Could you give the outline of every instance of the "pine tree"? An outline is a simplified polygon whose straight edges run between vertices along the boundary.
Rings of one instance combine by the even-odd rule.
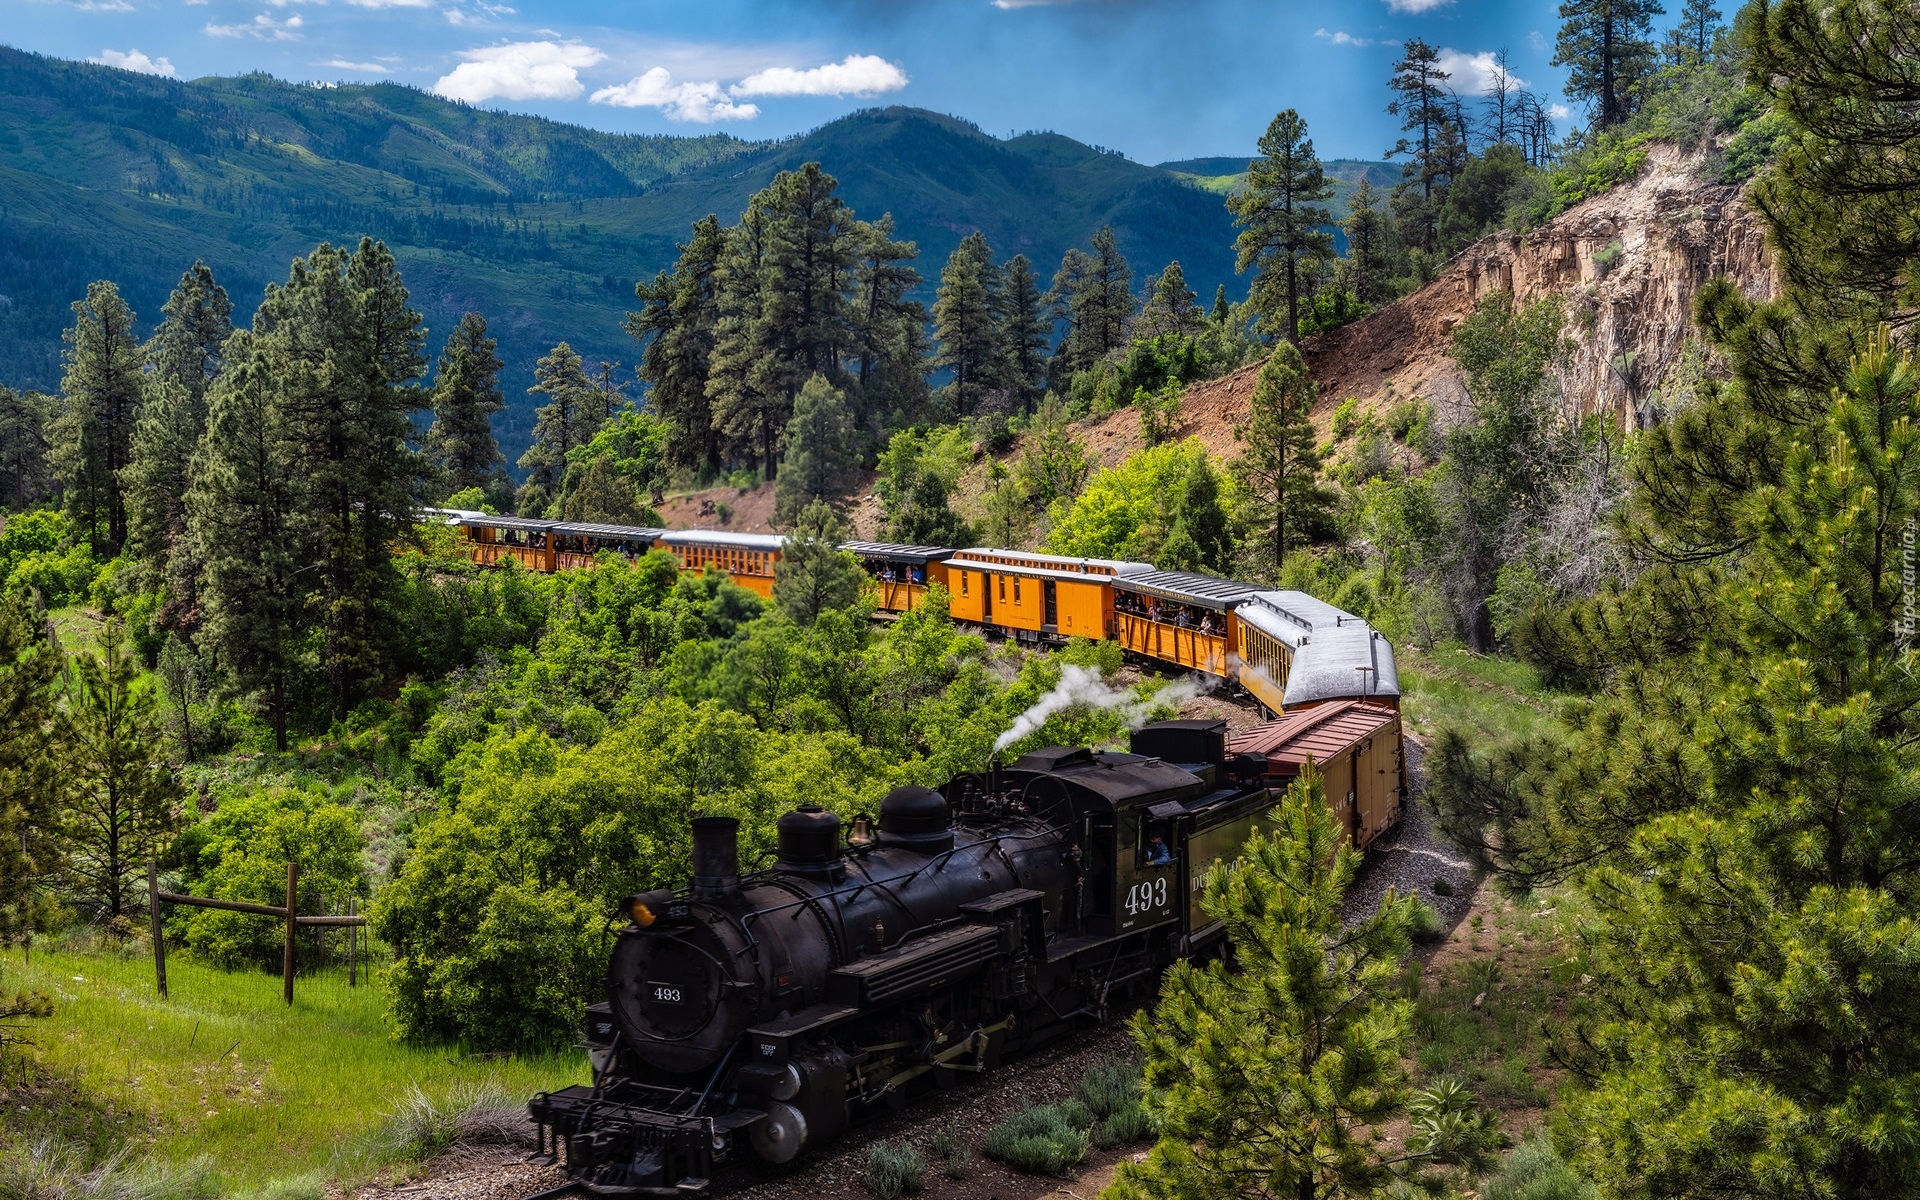
[[[786,421],[785,403],[769,366],[770,348],[762,345],[764,298],[762,279],[771,222],[764,193],[754,195],[739,223],[728,231],[726,245],[716,269],[719,314],[715,328],[715,342],[707,388],[715,428],[748,457],[759,459],[770,476],[776,469],[777,436]]]
[[[858,406],[854,416],[856,426],[864,426],[890,411],[914,411],[920,406],[924,385],[912,382],[924,372],[923,359],[919,354],[904,362],[901,355],[918,342],[904,331],[906,326],[923,327],[928,317],[924,305],[908,297],[923,282],[918,271],[909,264],[917,257],[917,244],[893,238],[894,224],[890,213],[873,222],[856,222],[852,230],[856,253],[850,311],[852,345],[857,362]]]
[[[848,534],[843,521],[830,505],[816,499],[801,510],[775,569],[774,598],[780,610],[797,624],[810,627],[824,611],[847,608],[858,600],[867,578],[856,557],[838,547]]]
[[[1439,53],[1422,39],[1414,38],[1405,42],[1401,59],[1394,64],[1389,87],[1396,94],[1385,111],[1402,118],[1402,131],[1418,131],[1418,139],[1411,142],[1403,137],[1385,152],[1387,158],[1410,154],[1411,160],[1404,170],[1406,177],[1420,183],[1423,198],[1431,200],[1438,173],[1434,165],[1434,151],[1439,127],[1446,117],[1445,104],[1447,93],[1443,85],[1452,75],[1439,69]]]
[[[1118,247],[1114,230],[1110,224],[1095,232],[1091,242],[1093,250],[1084,283],[1073,302],[1075,314],[1074,327],[1083,344],[1082,349],[1090,362],[1126,345],[1134,307],[1131,285],[1132,273]]]
[[[207,425],[207,391],[223,366],[223,345],[232,332],[232,303],[204,263],[198,261],[180,279],[162,310],[164,318],[145,348],[148,370],[144,378],[142,410],[133,435],[130,467],[124,472],[129,518],[129,550],[137,559],[156,569],[172,594],[168,604],[175,612],[192,609],[193,579],[199,569],[194,561],[172,562],[186,542],[185,504],[192,454]]]
[[[941,274],[941,281],[932,312],[938,349],[932,364],[952,371],[949,408],[956,417],[970,417],[990,389],[999,382],[1002,354],[995,317],[997,282],[986,237],[976,230],[965,237],[951,254]]]
[[[61,776],[65,793],[61,835],[66,847],[66,869],[84,902],[104,917],[120,917],[145,906],[134,904],[134,877],[180,825],[180,786],[166,755],[155,697],[126,646],[124,629],[118,619],[110,619],[103,630],[100,653],[81,656],[60,742]]]
[[[1196,294],[1186,286],[1180,262],[1174,259],[1161,273],[1150,278],[1147,297],[1137,325],[1136,337],[1152,338],[1164,335],[1191,337],[1197,335],[1204,317],[1196,302]]]
[[[1032,528],[1032,503],[1019,479],[1001,461],[992,461],[989,466],[986,491],[983,500],[985,512],[981,532],[989,545],[1004,548],[1019,548],[1024,544]]]
[[[557,491],[566,469],[567,455],[576,447],[587,443],[599,427],[591,417],[602,403],[579,355],[564,340],[536,362],[535,383],[528,394],[545,395],[549,402],[537,409],[532,443],[517,464],[530,472],[523,488],[537,486],[548,496]]]
[[[1558,9],[1564,23],[1558,34],[1553,65],[1568,67],[1569,77],[1564,90],[1569,97],[1586,100],[1593,106],[1594,125],[1602,130],[1623,122],[1635,107],[1637,85],[1652,69],[1656,50],[1648,37],[1653,17],[1666,11],[1657,0],[1565,0]]]
[[[1333,258],[1332,236],[1324,228],[1332,223],[1331,213],[1321,203],[1333,194],[1306,132],[1306,123],[1293,109],[1277,114],[1259,141],[1260,157],[1250,162],[1246,187],[1227,200],[1241,231],[1235,242],[1237,272],[1255,271],[1251,294],[1261,314],[1262,331],[1290,342],[1297,342],[1304,274]]]
[[[55,874],[61,848],[56,837],[58,772],[53,746],[54,717],[53,686],[62,665],[22,595],[0,595],[0,944],[38,929],[47,915],[50,898],[42,885]]]
[[[1715,41],[1722,28],[1722,12],[1713,6],[1713,0],[1685,0],[1679,23],[1674,32],[1683,52],[1680,60],[1683,65],[1694,66],[1711,60]]]
[[[1391,298],[1387,270],[1390,234],[1389,219],[1376,205],[1376,197],[1369,180],[1364,177],[1349,195],[1349,213],[1343,225],[1348,247],[1346,263],[1348,285],[1357,300],[1368,305],[1381,303]]]
[[[470,488],[492,489],[504,482],[503,459],[492,431],[491,416],[507,408],[497,382],[502,363],[495,352],[497,341],[488,335],[487,320],[479,313],[467,312],[448,339],[440,358],[431,400],[435,417],[425,439],[428,451],[445,476],[442,485],[449,494]]]
[[[1228,569],[1233,551],[1230,520],[1221,499],[1219,481],[1211,463],[1202,457],[1196,457],[1188,472],[1173,508],[1174,520],[1168,535],[1155,556],[1155,563],[1163,569],[1222,573]]]
[[[1254,527],[1262,531],[1259,543],[1271,573],[1278,574],[1288,551],[1305,542],[1312,528],[1323,522],[1331,499],[1317,480],[1321,459],[1310,414],[1318,392],[1296,347],[1283,342],[1260,371],[1251,399],[1249,418],[1233,432],[1246,449],[1232,467],[1249,499],[1248,512]]]
[[[51,455],[51,430],[55,420],[55,405],[52,399],[36,392],[23,392],[0,386],[0,500],[14,511],[22,511],[51,494],[55,483]]]
[[[1430,1163],[1482,1160],[1493,1133],[1488,1122],[1466,1111],[1447,1121],[1419,1113],[1405,1147],[1366,1134],[1405,1116],[1413,1096],[1402,1060],[1409,1040],[1412,1005],[1397,989],[1416,901],[1393,895],[1358,923],[1344,920],[1343,902],[1361,861],[1333,819],[1320,777],[1310,769],[1286,791],[1274,813],[1277,829],[1253,835],[1235,860],[1215,862],[1205,877],[1200,903],[1210,918],[1225,922],[1235,969],[1216,959],[1203,967],[1181,960],[1167,972],[1156,1008],[1133,1018],[1132,1031],[1144,1054],[1144,1099],[1159,1138],[1142,1163],[1122,1163],[1110,1194],[1124,1200],[1200,1197],[1285,1197],[1289,1200],[1325,1200],[1378,1194]]]
[[[857,479],[858,464],[853,449],[853,422],[844,396],[821,375],[816,375],[802,388],[784,436],[785,453],[776,483],[776,515],[783,522],[794,522],[808,506],[824,503],[830,506],[845,496]]]
[[[1210,320],[1219,325],[1223,325],[1231,319],[1232,313],[1232,307],[1228,299],[1227,290],[1224,284],[1217,285],[1216,294],[1209,314]]]
[[[295,643],[304,630],[302,598],[293,590],[309,570],[302,538],[308,521],[297,502],[295,472],[300,468],[291,433],[278,402],[270,348],[248,331],[239,331],[227,345],[228,365],[209,393],[208,432],[195,455],[187,502],[188,526],[196,558],[203,564],[202,589],[207,611],[204,637],[216,650],[221,666],[240,691],[261,696],[275,733],[276,749],[286,751]]]
[[[628,314],[624,327],[643,347],[638,373],[650,389],[646,397],[649,408],[668,422],[668,452],[675,465],[703,465],[716,474],[721,464],[722,441],[717,434],[707,386],[720,314],[718,270],[728,237],[711,213],[697,222],[673,269],[635,287],[641,310]]]
[[[1087,452],[1074,436],[1064,407],[1053,393],[1048,392],[1029,425],[1018,466],[1018,475],[1022,489],[1036,509],[1045,510],[1055,499],[1070,498],[1080,492],[1093,468]]]
[[[86,298],[71,305],[76,322],[64,333],[62,411],[57,442],[57,459],[69,511],[101,559],[117,554],[127,539],[128,521],[121,471],[130,464],[134,429],[141,411],[143,355],[135,330],[136,318],[112,282],[100,281],[89,285]]]
[[[1051,342],[1053,324],[1035,273],[1026,255],[1016,255],[1004,265],[1001,288],[996,294],[997,343],[1003,355],[999,374],[1020,412],[1029,411],[1044,389],[1047,353]]]

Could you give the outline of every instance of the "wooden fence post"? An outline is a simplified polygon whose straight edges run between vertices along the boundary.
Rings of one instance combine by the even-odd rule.
[[[347,930],[349,937],[349,985],[352,989],[357,986],[357,960],[358,930],[356,926],[349,925]],[[349,917],[357,915],[357,898],[349,898]]]
[[[285,936],[283,966],[283,1001],[289,1006],[293,1004],[295,963],[295,937],[297,928],[296,889],[298,874],[297,862],[289,862],[287,869],[285,916]]]
[[[157,867],[154,859],[149,859],[147,866],[147,878],[150,912],[150,926],[155,964],[158,993],[162,999],[168,998],[168,989],[159,890],[157,884]]]

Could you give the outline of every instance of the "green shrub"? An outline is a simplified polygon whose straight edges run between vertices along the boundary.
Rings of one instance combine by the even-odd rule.
[[[1141,1088],[1141,1076],[1138,1064],[1116,1059],[1099,1059],[1086,1069],[1073,1097],[1096,1118],[1103,1119],[1139,1102]]]
[[[458,1146],[532,1146],[533,1138],[523,1100],[507,1093],[497,1082],[484,1081],[455,1087],[440,1097],[431,1097],[415,1084],[398,1102],[372,1137],[375,1150],[388,1161],[420,1162],[433,1159]]]
[[[1151,1117],[1137,1100],[1116,1111],[1101,1121],[1094,1131],[1094,1141],[1102,1148],[1148,1140],[1154,1135],[1154,1125]]]
[[[896,1143],[883,1140],[871,1147],[864,1179],[866,1186],[882,1200],[895,1200],[902,1195],[920,1190],[924,1178],[925,1164],[918,1150],[905,1140]]]
[[[1331,423],[1331,431],[1335,440],[1344,440],[1351,435],[1359,421],[1359,400],[1355,397],[1349,397],[1341,402],[1335,409]]]
[[[1505,1157],[1497,1169],[1479,1188],[1480,1200],[1593,1200],[1597,1192],[1591,1182],[1583,1178],[1559,1156],[1545,1135],[1536,1131]]]
[[[949,1124],[935,1133],[929,1144],[929,1149],[935,1161],[947,1178],[956,1180],[964,1178],[972,1172],[972,1154],[967,1144],[953,1125]]]
[[[1086,1157],[1090,1147],[1087,1126],[1091,1124],[1091,1113],[1084,1105],[1072,1100],[1060,1104],[1036,1106],[1018,1112],[996,1126],[988,1135],[984,1148],[987,1155],[1023,1173],[1065,1176]]]
[[[1444,939],[1447,931],[1444,921],[1432,906],[1423,901],[1416,901],[1410,933],[1413,942],[1424,944],[1434,944]]]

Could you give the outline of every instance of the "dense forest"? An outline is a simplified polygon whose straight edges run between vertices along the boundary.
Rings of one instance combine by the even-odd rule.
[[[145,324],[111,280],[74,289],[57,391],[0,390],[0,939],[131,957],[149,857],[179,891],[272,904],[293,861],[309,907],[369,906],[387,1028],[400,1046],[532,1052],[568,1044],[603,965],[607,914],[624,894],[686,878],[689,812],[737,815],[750,859],[770,847],[775,817],[804,799],[849,817],[901,782],[935,783],[1036,745],[1102,743],[1187,694],[1157,677],[1122,684],[1113,642],[1034,653],[956,628],[937,590],[925,609],[877,626],[843,539],[855,487],[873,470],[889,540],[1036,546],[1299,588],[1365,617],[1404,649],[1410,678],[1450,650],[1505,680],[1501,725],[1428,690],[1427,804],[1494,892],[1554,926],[1537,1072],[1472,1073],[1442,1036],[1535,984],[1475,963],[1448,1014],[1406,955],[1432,914],[1406,895],[1350,920],[1342,904],[1358,870],[1310,773],[1234,861],[1201,880],[1203,904],[1229,925],[1237,964],[1181,965],[1134,1021],[1142,1156],[1121,1166],[1111,1196],[1877,1197],[1912,1193],[1920,1176],[1913,1112],[1915,669],[1910,548],[1920,513],[1920,392],[1910,350],[1915,13],[1869,0],[1750,4],[1728,28],[1707,0],[1669,16],[1648,0],[1567,0],[1556,50],[1590,119],[1563,133],[1524,91],[1458,97],[1427,43],[1405,42],[1380,97],[1403,126],[1390,187],[1359,172],[1342,203],[1297,111],[1276,114],[1245,170],[1218,191],[1167,181],[1220,211],[1217,245],[1245,300],[1182,253],[1143,258],[1116,219],[1044,246],[985,223],[936,251],[938,271],[847,166],[783,159],[721,215],[686,214],[658,268],[619,284],[631,374],[556,338],[531,371],[539,410],[513,480],[493,420],[507,405],[496,323],[478,306],[431,341],[395,250],[375,236],[304,249],[247,319],[217,267],[195,262]],[[1681,146],[1702,176],[1740,184],[1768,234],[1781,294],[1760,300],[1721,282],[1704,289],[1660,422],[1623,430],[1561,385],[1572,327],[1564,303],[1489,297],[1450,333],[1466,401],[1454,414],[1417,395],[1323,405],[1298,343],[1406,297],[1478,237],[1529,228],[1634,177],[1656,143]],[[431,503],[600,521],[645,521],[666,492],[719,480],[772,482],[789,542],[770,601],[657,553],[550,576],[475,567],[420,510]],[[239,972],[277,960],[276,932],[230,912],[177,909],[162,933],[194,962]],[[1187,387],[1259,363],[1230,457],[1171,435]],[[1127,410],[1144,448],[1098,471],[1079,432]],[[0,1042],[26,1035],[65,999],[11,987],[0,996]],[[548,185],[510,141],[489,169],[519,205]],[[1502,1088],[1551,1114],[1515,1146],[1489,1106]],[[606,188],[643,194],[677,164],[635,150]],[[711,157],[769,153],[715,140]],[[341,159],[377,151],[340,134]]]

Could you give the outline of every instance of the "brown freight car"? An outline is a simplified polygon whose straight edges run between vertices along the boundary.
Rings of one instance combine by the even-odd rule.
[[[1363,849],[1397,824],[1406,797],[1402,730],[1398,712],[1380,700],[1330,701],[1292,712],[1229,740],[1228,753],[1265,759],[1267,782],[1277,790],[1287,786],[1300,775],[1307,760],[1312,759],[1321,775],[1329,804],[1354,846]]]

